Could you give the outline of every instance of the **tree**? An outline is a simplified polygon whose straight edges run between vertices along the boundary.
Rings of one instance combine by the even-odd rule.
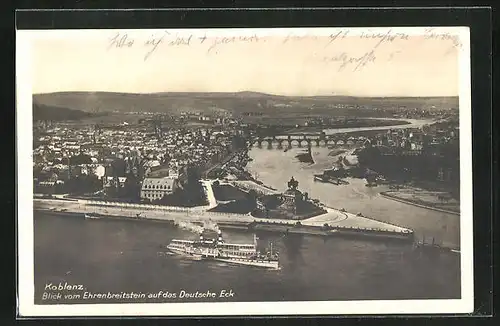
[[[76,165],[87,164],[91,164],[92,162],[91,156],[84,154],[78,154],[80,155],[73,156],[69,159],[70,165]]]
[[[93,193],[102,189],[102,184],[101,182],[96,175],[88,175],[87,177],[88,187],[88,191],[89,193]]]
[[[205,194],[202,187],[200,182],[201,174],[198,168],[192,165],[186,166],[184,177],[185,181],[184,182],[183,189],[179,190],[179,194],[175,194],[175,197],[179,199],[182,203],[182,205],[193,206],[202,204],[206,202]]]
[[[112,169],[115,176],[125,176],[126,172],[126,164],[125,160],[121,159],[115,159],[111,164]]]
[[[257,192],[253,189],[250,189],[248,193],[249,197],[253,198],[257,198],[258,196]]]
[[[125,198],[135,201],[139,200],[140,188],[140,184],[139,180],[133,173],[129,173],[125,182],[123,186],[123,191],[122,193]]]

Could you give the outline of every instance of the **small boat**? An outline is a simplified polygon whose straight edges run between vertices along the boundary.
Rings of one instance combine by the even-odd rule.
[[[382,185],[386,185],[389,184],[389,181],[388,181],[384,179],[378,180],[377,178],[377,183]]]
[[[87,214],[84,214],[85,219],[101,219],[101,216],[97,215],[98,214],[94,214],[88,213],[90,214],[85,213]]]
[[[432,238],[432,243],[426,242],[425,235],[422,240],[415,243],[415,247],[418,249],[423,250],[440,250],[447,249],[442,246],[438,244],[435,242],[435,238]]]
[[[340,184],[339,179],[335,178],[332,178],[323,174],[324,175],[314,175],[314,181],[317,181],[325,183],[330,183],[335,185],[339,185]]]
[[[314,175],[314,181],[326,182],[325,181],[325,179],[323,175]]]

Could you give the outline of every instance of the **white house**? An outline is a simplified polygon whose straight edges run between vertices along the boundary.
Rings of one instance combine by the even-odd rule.
[[[161,199],[165,196],[173,193],[177,185],[176,180],[178,179],[170,177],[154,178],[145,178],[142,184],[141,191],[141,200],[157,200]]]

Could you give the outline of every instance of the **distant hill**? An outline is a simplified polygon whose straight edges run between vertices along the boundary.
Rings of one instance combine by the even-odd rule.
[[[104,92],[66,92],[39,94],[33,95],[33,101],[41,105],[69,108],[86,112],[110,112],[114,111],[123,112],[143,111],[167,113],[194,112],[228,111],[236,114],[244,112],[263,112],[267,115],[290,113],[310,113],[312,107],[316,113],[331,113],[332,108],[328,105],[338,104],[356,105],[381,108],[405,106],[423,108],[458,107],[458,97],[431,97],[407,98],[403,97],[381,98],[338,96],[315,96],[311,97],[274,95],[262,93],[244,91],[246,92],[220,93],[188,92],[170,92],[143,94]]]
[[[33,103],[33,121],[47,120],[58,121],[75,120],[79,120],[87,118],[93,116],[93,114],[79,110],[70,109],[63,107],[59,107],[41,104]]]

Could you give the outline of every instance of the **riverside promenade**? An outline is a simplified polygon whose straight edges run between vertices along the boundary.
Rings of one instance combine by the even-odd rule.
[[[34,211],[75,213],[80,214],[97,214],[111,218],[129,218],[140,220],[155,220],[175,222],[197,222],[202,223],[208,221],[221,224],[244,225],[257,224],[267,226],[280,226],[280,230],[284,227],[295,227],[299,221],[301,226],[311,229],[322,229],[326,225],[335,231],[342,230],[348,230],[354,232],[368,231],[372,233],[378,232],[383,233],[398,234],[405,237],[412,234],[412,230],[399,226],[390,224],[328,207],[323,207],[327,212],[323,214],[302,220],[268,219],[254,217],[249,214],[223,213],[207,211],[212,205],[188,208],[163,206],[85,200],[55,199],[42,199],[34,198]]]

